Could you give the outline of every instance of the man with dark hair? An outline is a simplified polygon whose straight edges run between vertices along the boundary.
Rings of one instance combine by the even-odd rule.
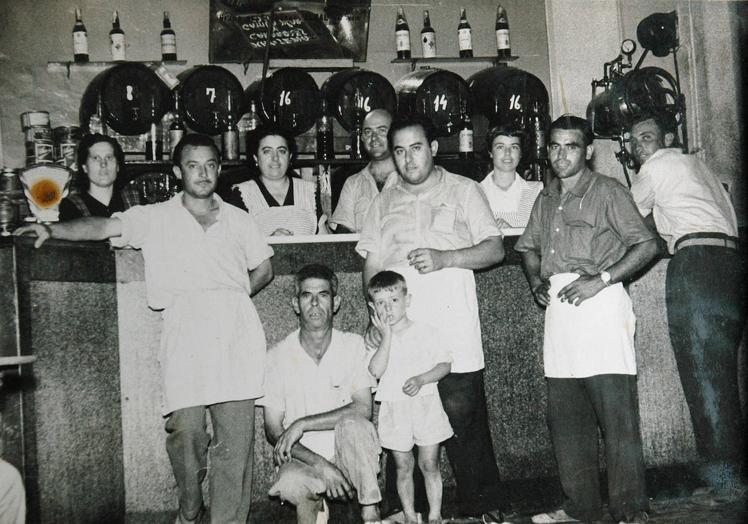
[[[258,403],[264,406],[265,433],[273,449],[274,462],[280,467],[277,478],[269,493],[295,505],[299,524],[315,524],[321,512],[326,523],[327,508],[325,500],[357,499],[361,506],[361,517],[364,522],[379,522],[378,504],[381,498],[377,480],[380,450],[376,430],[370,421],[372,413],[372,387],[376,384],[368,372],[364,344],[361,335],[339,331],[333,328],[333,317],[342,303],[337,291],[337,278],[330,268],[315,263],[299,270],[295,277],[295,293],[290,303],[299,318],[299,327],[268,352],[265,380],[265,395]]]
[[[617,522],[644,522],[648,510],[636,390],[636,367],[634,345],[635,319],[630,298],[621,283],[644,267],[658,252],[657,241],[640,216],[627,190],[615,180],[589,170],[585,164],[593,155],[592,135],[588,121],[565,114],[551,124],[548,150],[551,165],[560,183],[541,193],[534,205],[527,228],[514,247],[522,254],[523,267],[536,302],[546,308],[543,356],[548,393],[547,418],[562,485],[567,501],[562,509],[534,516],[534,523],[576,522],[602,519],[598,458],[598,425],[601,429],[605,444],[610,512]]]
[[[405,277],[412,296],[409,314],[413,320],[443,328],[453,357],[452,371],[437,384],[444,407],[456,435],[444,444],[456,478],[460,510],[467,515],[475,515],[487,522],[502,522],[497,508],[503,499],[488,423],[483,378],[484,361],[473,270],[499,263],[504,257],[502,238],[487,202],[477,183],[433,165],[438,146],[430,121],[418,116],[395,119],[389,130],[388,138],[399,176],[376,197],[370,209],[356,250],[365,258],[363,273],[364,292],[369,279],[381,270],[392,269]]]
[[[389,180],[396,178],[397,174],[387,138],[392,118],[389,112],[384,109],[375,109],[366,115],[363,122],[362,131],[362,143],[370,161],[362,170],[348,178],[344,184],[335,210],[330,221],[336,233],[343,233],[360,232],[370,205],[374,198],[382,189]]]
[[[69,240],[110,240],[115,247],[129,246],[143,250],[148,304],[153,310],[164,310],[160,360],[167,449],[177,484],[179,499],[177,523],[196,522],[204,512],[201,484],[208,471],[210,476],[211,522],[246,522],[250,510],[253,463],[254,431],[254,399],[261,397],[266,347],[263,328],[250,297],[264,287],[272,278],[271,257],[273,253],[253,219],[242,211],[225,203],[214,194],[221,168],[219,154],[210,137],[203,135],[186,135],[175,148],[173,173],[183,181],[184,190],[167,202],[131,208],[110,218],[88,217],[62,223],[29,225],[19,228],[14,234],[36,233],[38,247],[49,238]],[[210,413],[213,429],[212,439],[206,431],[205,410]],[[211,467],[206,468],[209,449]]]
[[[700,457],[699,472],[704,482],[717,489],[739,487],[744,481],[745,423],[739,400],[738,353],[744,322],[744,266],[737,249],[737,220],[728,193],[705,162],[674,147],[675,129],[672,120],[657,114],[641,114],[632,124],[630,131],[630,150],[640,167],[630,190],[642,215],[651,220],[673,256],[667,267],[666,298],[670,338],[693,425],[695,440]]]

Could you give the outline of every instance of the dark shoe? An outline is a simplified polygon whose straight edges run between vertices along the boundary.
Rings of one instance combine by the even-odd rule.
[[[481,523],[486,524],[505,524],[504,516],[500,510],[496,509],[491,511],[485,512],[479,517]]]
[[[649,516],[647,512],[643,511],[639,511],[630,517],[628,517],[624,520],[620,521],[619,524],[641,524],[645,523],[649,520]]]
[[[537,514],[532,517],[531,520],[534,524],[552,524],[559,523],[580,522],[580,521],[570,516],[562,509],[559,509],[551,512]]]

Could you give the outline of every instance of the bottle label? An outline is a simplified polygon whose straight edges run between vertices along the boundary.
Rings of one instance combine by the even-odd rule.
[[[162,80],[167,87],[171,90],[178,86],[180,82],[179,79],[169,72],[167,68],[161,63],[154,71],[158,77]]]
[[[410,43],[410,34],[409,30],[401,30],[396,32],[396,51],[410,51],[411,48]]]
[[[125,45],[125,35],[121,33],[116,33],[111,35],[110,35],[112,59],[115,61],[122,60],[126,60]]]
[[[496,31],[497,49],[502,50],[510,50],[510,44],[509,29],[500,29]]]
[[[458,29],[458,36],[459,50],[462,51],[472,50],[472,34],[470,28]]]
[[[423,58],[432,58],[436,57],[436,47],[435,32],[428,32],[426,33],[422,33],[421,37]]]
[[[165,34],[161,36],[161,50],[162,54],[176,54],[177,50],[176,45],[176,35],[172,34]]]
[[[169,143],[170,151],[172,154],[176,146],[184,135],[184,129],[176,129],[174,130],[169,130]]]
[[[463,153],[468,152],[473,152],[473,138],[474,134],[472,129],[462,129],[459,133],[459,152]]]
[[[87,32],[83,31],[77,31],[73,33],[73,45],[74,55],[83,54],[88,55],[88,45]]]
[[[224,131],[222,135],[223,149],[223,156],[225,160],[238,160],[239,150],[238,132],[234,130]]]

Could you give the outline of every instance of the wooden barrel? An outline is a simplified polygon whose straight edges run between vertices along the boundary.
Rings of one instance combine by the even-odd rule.
[[[103,119],[110,128],[123,135],[135,135],[147,132],[154,114],[159,121],[167,108],[170,95],[168,89],[153,71],[144,64],[136,62],[126,62],[112,67],[98,74],[90,83],[83,95],[80,111],[81,126],[88,130],[89,118],[96,113],[100,101]]]
[[[525,123],[534,103],[538,103],[539,111],[544,114],[548,114],[549,104],[548,92],[542,82],[535,76],[521,69],[504,66],[497,66],[485,69],[471,76],[468,81],[475,105],[475,112],[487,116],[490,126],[512,124],[521,126]]]
[[[324,83],[321,88],[322,97],[326,100],[328,108],[344,129],[350,132],[354,129],[357,111],[365,114],[376,109],[385,109],[394,115],[397,104],[396,92],[387,79],[377,73],[361,69],[349,69],[332,74]]]
[[[395,85],[398,99],[398,112],[405,115],[415,113],[420,114],[430,119],[436,130],[438,136],[451,136],[458,131],[461,118],[461,109],[463,105],[468,113],[472,113],[472,103],[470,91],[464,79],[454,73],[445,70],[425,68],[410,73],[401,78]]]
[[[292,68],[281,68],[274,71],[266,77],[263,88],[262,80],[258,80],[249,85],[244,94],[247,108],[253,99],[256,103],[258,114],[264,123],[272,123],[287,130],[291,134],[298,135],[308,130],[313,126],[321,111],[321,97],[319,89],[313,78],[306,72],[300,69]]]
[[[227,121],[229,113],[233,116],[234,123],[238,122],[244,112],[243,89],[238,79],[229,71],[223,67],[212,65],[194,66],[178,75],[180,83],[177,89],[179,93],[180,111],[188,127],[194,131],[210,135],[215,135],[222,132]]]

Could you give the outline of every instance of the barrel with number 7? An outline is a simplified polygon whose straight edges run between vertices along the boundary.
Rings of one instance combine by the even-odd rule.
[[[249,85],[244,92],[245,102],[248,108],[251,101],[255,101],[259,116],[267,124],[273,124],[283,128],[293,135],[298,135],[310,129],[320,114],[321,110],[321,97],[319,89],[313,78],[305,71],[295,68],[279,68],[266,77],[263,85],[262,80],[258,80]]]
[[[475,103],[474,108],[476,113],[484,115],[488,120],[490,126],[505,125],[511,124],[522,127],[527,123],[528,116],[536,102],[538,111],[542,114],[548,114],[549,100],[548,93],[542,81],[532,74],[521,69],[505,66],[497,66],[478,71],[467,80]]]
[[[367,70],[354,68],[334,73],[322,84],[321,93],[326,102],[329,109],[344,129],[349,132],[354,130],[356,119],[361,113],[366,114],[376,109],[384,109],[394,115],[397,103],[395,90],[387,79],[377,73]]]
[[[395,88],[398,98],[398,113],[402,115],[419,114],[430,119],[438,136],[451,136],[458,131],[461,120],[461,110],[464,106],[468,113],[472,113],[472,101],[470,92],[467,82],[456,74],[445,70],[425,68],[408,74],[396,82]]]
[[[194,131],[210,135],[215,135],[222,132],[231,113],[234,122],[238,122],[244,112],[244,104],[243,89],[238,79],[227,69],[214,65],[194,66],[178,75],[180,83],[177,88],[181,105],[181,112],[187,126]]]

